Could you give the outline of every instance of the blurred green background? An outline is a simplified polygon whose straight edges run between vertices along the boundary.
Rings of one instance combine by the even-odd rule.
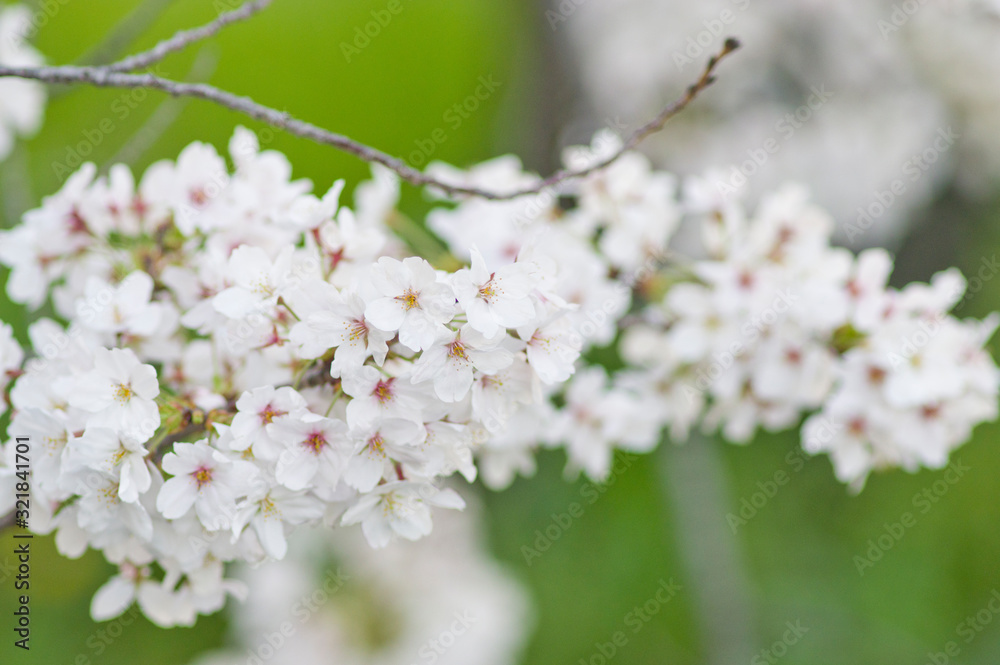
[[[591,506],[592,488],[562,479],[562,454],[543,453],[538,474],[503,493],[485,493],[490,547],[531,588],[538,622],[522,662],[532,665],[575,665],[623,628],[626,615],[653,596],[661,579],[674,578],[684,589],[614,655],[616,665],[697,664],[733,634],[750,641],[737,662],[771,662],[759,652],[781,639],[788,621],[809,629],[780,660],[789,665],[923,663],[954,640],[962,653],[950,662],[994,664],[1000,653],[1000,621],[986,626],[968,645],[956,631],[959,623],[987,607],[993,589],[1000,589],[997,426],[988,425],[954,456],[971,469],[923,515],[913,497],[942,478],[941,472],[891,473],[873,477],[859,496],[852,496],[835,479],[826,458],[805,459],[798,450],[797,433],[762,437],[746,448],[706,440],[699,449],[666,446],[654,456],[636,459]],[[531,1],[403,0],[405,10],[348,63],[340,47],[384,0],[311,2],[280,0],[260,17],[228,29],[209,43],[165,60],[161,72],[173,78],[201,78],[405,158],[438,127],[448,135],[432,156],[461,165],[515,151],[538,170],[551,166],[564,86],[553,85],[553,48],[541,4]],[[137,172],[197,139],[224,148],[236,124],[258,125],[207,103],[170,101],[154,93],[130,107],[136,93],[79,88],[55,91],[42,131],[0,166],[0,207],[5,227],[62,182],[52,165],[67,160],[67,148],[110,116],[116,127],[88,157],[100,164],[126,157]],[[159,630],[141,618],[107,641],[87,615],[90,597],[112,570],[97,554],[73,562],[60,557],[49,539],[35,539],[33,565],[33,632],[29,659],[2,646],[3,662],[179,664],[226,641],[225,615],[203,618],[192,629]],[[217,13],[208,1],[70,0],[51,16],[35,41],[52,63],[83,59],[139,5],[153,21],[127,48],[144,48],[179,29],[206,22]],[[928,221],[900,251],[896,281],[924,279],[950,264],[971,271],[1000,248],[996,206],[968,206],[946,194],[927,214]],[[367,165],[330,149],[280,134],[267,146],[288,154],[297,176],[311,178],[320,191],[342,176],[351,186],[367,175]],[[527,564],[521,550],[573,502],[584,503],[584,514],[540,557]],[[491,74],[502,83],[498,91],[458,128],[449,128],[442,115]],[[918,522],[861,576],[854,560],[906,512],[914,513]],[[790,479],[734,535],[725,515],[738,512],[780,470]],[[13,539],[2,537],[0,616],[10,617],[12,581],[8,575]],[[997,307],[999,280],[970,298],[960,315],[978,317]],[[0,294],[0,319],[12,323],[23,340],[27,317]],[[429,206],[420,194],[407,188],[402,208],[417,217]]]

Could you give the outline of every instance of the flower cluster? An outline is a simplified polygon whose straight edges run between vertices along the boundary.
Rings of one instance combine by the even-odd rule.
[[[17,136],[32,136],[41,125],[46,97],[44,85],[38,82],[24,79],[6,78],[0,80],[0,162],[8,156]],[[24,66],[38,66],[44,63],[41,55],[27,43],[25,37],[31,26],[31,13],[25,5],[11,5],[0,8],[0,64],[13,67]]]
[[[0,332],[0,367],[4,380],[20,374],[10,390],[11,431],[29,435],[46,448],[34,470],[32,529],[55,533],[61,552],[75,557],[89,547],[101,550],[122,571],[96,595],[92,611],[98,619],[116,615],[135,600],[158,625],[192,624],[197,614],[215,611],[239,586],[224,579],[222,562],[284,557],[287,533],[295,524],[359,524],[372,547],[382,547],[395,537],[418,539],[432,531],[432,508],[463,508],[461,497],[438,482],[457,472],[471,482],[478,476],[473,453],[490,431],[502,430],[521,406],[541,399],[543,385],[566,380],[579,353],[564,332],[569,305],[551,290],[542,256],[496,265],[474,250],[470,266],[441,271],[390,238],[387,226],[399,187],[386,172],[358,189],[356,211],[339,205],[342,181],[318,199],[305,181],[295,181],[283,155],[260,150],[256,136],[241,128],[230,143],[233,171],[212,147],[195,142],[175,160],[153,164],[137,184],[127,167],[118,164],[103,178],[88,164],[13,230],[0,234],[0,259],[12,269],[7,290],[12,299],[36,308],[49,299],[65,326],[44,317],[30,326],[31,358],[21,369],[22,353],[5,326]]]
[[[806,415],[805,448],[831,453],[839,478],[859,485],[873,467],[939,466],[978,422],[995,417],[999,373],[983,347],[996,322],[961,322],[945,314],[961,294],[962,279],[951,272],[898,292],[885,286],[891,262],[881,250],[855,256],[830,245],[831,220],[793,187],[765,199],[752,218],[702,180],[680,183],[633,152],[575,183],[503,203],[470,198],[441,204],[427,218],[427,229],[396,211],[399,181],[383,168],[355,190],[353,209],[340,205],[343,181],[318,198],[307,181],[292,180],[290,163],[241,127],[228,145],[232,166],[210,146],[194,142],[173,161],[156,162],[137,181],[123,164],[101,177],[87,164],[11,231],[0,233],[0,261],[11,268],[7,294],[33,309],[50,302],[62,323],[42,317],[30,326],[27,353],[0,327],[0,380],[12,412],[10,429],[45,448],[34,464],[32,529],[55,535],[59,550],[73,558],[94,547],[120,570],[93,598],[92,616],[109,619],[135,602],[159,626],[187,625],[246,589],[226,576],[226,562],[283,559],[289,533],[299,525],[359,525],[370,546],[381,548],[397,537],[414,541],[432,532],[433,509],[465,506],[444,480],[456,474],[498,488],[533,470],[538,446],[565,447],[569,471],[600,479],[609,475],[615,447],[642,453],[656,447],[664,427],[678,440],[698,421],[735,441],[747,441],[758,428],[787,429]],[[539,182],[507,156],[461,172],[441,164],[428,168],[450,180],[502,190]],[[590,147],[567,150],[566,165],[580,168],[620,147],[616,137],[599,133]],[[704,259],[682,259],[670,248],[690,241],[692,227],[702,232]],[[13,473],[7,445],[0,473],[3,489]],[[13,493],[3,490],[0,508],[10,508]]]

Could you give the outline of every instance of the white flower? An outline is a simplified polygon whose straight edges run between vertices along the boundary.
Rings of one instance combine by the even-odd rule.
[[[714,351],[729,348],[733,341],[740,339],[740,322],[718,305],[718,299],[712,290],[700,285],[684,283],[677,285],[668,292],[666,303],[668,310],[676,317],[676,321],[668,331],[668,343],[679,359],[689,362],[702,360]]]
[[[403,466],[404,470],[414,469],[414,475],[422,477],[449,476],[457,471],[470,483],[476,480],[478,473],[471,449],[480,441],[475,437],[480,431],[465,425],[440,421],[425,424],[426,438],[420,447],[417,455],[411,456],[416,459],[405,460]]]
[[[148,542],[153,536],[153,527],[151,518],[143,505],[136,501],[127,503],[121,495],[119,478],[115,474],[90,468],[82,467],[76,471],[68,474],[62,483],[65,488],[80,497],[76,506],[78,510],[76,514],[78,526],[86,532],[105,540],[114,536],[116,531],[125,530]]]
[[[285,417],[296,418],[306,411],[307,404],[304,398],[292,388],[286,386],[276,389],[270,386],[264,386],[242,394],[236,403],[237,413],[234,417],[231,426],[232,439],[229,446],[234,450],[244,451],[252,447],[252,451],[255,457],[267,460],[275,460],[282,451],[281,443],[272,437],[268,428],[272,423]]]
[[[278,482],[292,490],[301,490],[314,485],[324,485],[332,489],[337,486],[346,464],[346,453],[349,448],[346,425],[342,421],[307,413],[300,416],[281,419],[267,426],[268,434],[286,447],[278,457],[275,475]]]
[[[835,363],[834,355],[827,346],[808,340],[801,332],[789,330],[780,337],[774,336],[765,340],[757,351],[751,381],[755,393],[763,400],[799,405],[812,408],[820,405],[828,393],[833,383]]]
[[[404,379],[383,375],[373,367],[363,366],[345,373],[342,378],[342,386],[345,393],[353,398],[347,406],[347,422],[352,429],[366,427],[382,418],[401,418],[418,422],[422,422],[421,414],[422,402],[417,388]]]
[[[345,184],[345,180],[341,179],[336,181],[321,199],[309,194],[296,198],[281,222],[303,231],[314,230],[335,217],[340,206],[339,199]]]
[[[354,436],[357,442],[343,478],[348,485],[362,492],[370,492],[382,478],[390,459],[400,462],[409,462],[421,459],[414,447],[426,439],[426,430],[420,425],[411,421],[390,418],[381,420],[375,425],[364,429]]]
[[[532,403],[535,397],[532,388],[532,372],[524,353],[517,353],[509,366],[491,375],[483,373],[478,376],[472,385],[471,398],[473,419],[481,423],[491,434],[503,431],[510,417],[524,405]]]
[[[530,268],[519,262],[503,266],[492,272],[487,269],[484,259],[478,248],[473,247],[471,254],[471,268],[458,271],[451,280],[459,303],[466,312],[469,323],[473,328],[487,337],[495,337],[501,328],[516,328],[527,324],[535,317],[535,307],[531,296],[536,280],[532,277]]]
[[[79,205],[80,214],[88,229],[97,236],[105,237],[113,231],[129,236],[138,235],[143,229],[143,225],[151,211],[136,191],[134,178],[128,166],[123,164],[114,164],[106,176],[97,179],[83,197]]]
[[[387,342],[394,336],[369,324],[364,315],[365,303],[355,291],[343,294],[334,287],[325,283],[317,283],[322,302],[317,310],[309,313],[303,321],[296,324],[290,334],[290,340],[302,358],[318,358],[331,348],[336,349],[331,367],[331,375],[338,378],[345,368],[359,368],[370,355],[380,366],[384,362],[388,349]]]
[[[82,436],[69,441],[67,452],[67,466],[81,466],[109,474],[118,478],[118,496],[123,501],[131,503],[138,501],[139,495],[150,489],[151,477],[145,461],[147,452],[141,443],[127,436],[122,436],[113,429],[98,427],[89,427]]]
[[[487,375],[492,375],[510,365],[513,360],[513,354],[499,345],[507,335],[500,334],[490,340],[467,324],[458,331],[443,336],[433,345],[425,349],[415,364],[411,380],[416,383],[432,380],[436,396],[444,402],[455,402],[464,398],[473,384],[474,370]]]
[[[346,269],[366,266],[375,260],[386,242],[386,236],[375,227],[361,223],[349,208],[341,208],[335,221],[330,220],[318,228],[318,239],[320,247],[327,257],[329,270],[333,272],[331,279],[339,285],[345,282],[340,276],[347,274]]]
[[[67,270],[69,256],[87,246],[92,241],[86,226],[80,217],[77,208],[84,192],[92,183],[96,170],[95,164],[87,163],[68,178],[59,192],[44,199],[42,207],[24,213],[22,224],[8,231],[0,231],[0,262],[12,269],[5,288],[12,301],[26,304],[36,310],[47,298],[49,285],[64,275]],[[7,83],[11,79],[3,79],[0,83]]]
[[[572,375],[575,363],[580,354],[581,338],[563,316],[537,328],[527,327],[518,329],[518,334],[523,340],[527,340],[526,348],[527,358],[532,369],[543,383],[552,384],[564,381]]]
[[[160,425],[160,414],[155,400],[160,390],[155,368],[141,363],[133,351],[129,349],[108,349],[99,348],[94,350],[94,369],[78,378],[76,388],[69,398],[71,405],[93,414],[87,420],[87,426],[108,427],[140,441],[147,441]]]
[[[58,481],[62,470],[66,447],[71,435],[69,430],[78,424],[49,409],[21,406],[15,402],[16,410],[12,418],[9,432],[29,437],[38,454],[33,457],[31,470],[35,479],[32,489],[54,494],[58,491]],[[22,385],[19,380],[18,386]]]
[[[184,516],[193,506],[201,523],[210,531],[231,529],[236,515],[236,499],[246,495],[256,483],[258,474],[256,467],[251,463],[228,458],[220,451],[211,447],[205,439],[194,444],[180,443],[175,444],[172,451],[163,456],[162,469],[173,476],[165,482],[157,497],[156,508],[166,519],[177,519]]]
[[[144,587],[155,586],[155,583],[147,579],[149,569],[141,569],[129,563],[120,564],[119,574],[113,576],[95,592],[90,608],[91,617],[95,621],[106,621],[119,616],[135,602],[140,593],[140,589]]]
[[[285,524],[301,524],[320,519],[323,514],[323,502],[306,492],[294,491],[278,486],[270,487],[265,483],[261,483],[248,497],[246,502],[233,525],[233,533],[237,537],[249,523],[265,552],[274,559],[283,559],[287,551],[287,542],[285,532]]]
[[[378,486],[371,492],[364,495],[343,514],[341,524],[349,525],[361,522],[364,535],[372,547],[379,548],[386,547],[395,535],[410,540],[416,540],[429,534],[432,529],[431,506],[463,510],[465,504],[459,495],[450,489],[441,490],[428,483],[412,481],[394,481]]]
[[[118,285],[113,286],[96,277],[91,277],[87,282],[83,297],[77,301],[77,312],[79,320],[93,330],[116,334],[121,333],[143,337],[150,336],[160,327],[163,316],[163,306],[150,300],[155,286],[153,280],[146,272],[136,271],[126,276]]]
[[[399,331],[399,342],[414,351],[420,351],[431,345],[437,337],[445,332],[444,324],[452,319],[455,309],[455,296],[449,285],[439,282],[434,270],[428,262],[418,257],[408,257],[401,262],[384,256],[377,263],[370,273],[371,282],[378,296],[368,301],[365,312],[366,318],[376,327],[387,332]]]
[[[643,405],[635,397],[619,389],[609,388],[606,372],[600,367],[589,367],[573,376],[565,395],[566,406],[556,417],[552,427],[551,439],[565,442],[569,461],[567,471],[572,473],[581,469],[593,480],[604,481],[611,472],[614,450],[616,446],[629,450],[647,452],[658,442],[658,423],[649,420],[649,415],[641,412]]]
[[[286,247],[273,262],[265,251],[257,247],[242,245],[230,255],[228,265],[228,276],[234,285],[215,296],[213,302],[216,309],[223,314],[234,319],[242,318],[255,311],[262,311],[276,304],[281,290],[288,285],[292,268],[293,247]]]
[[[193,142],[182,150],[175,163],[164,160],[150,166],[143,178],[141,188],[146,198],[155,205],[164,205],[172,211],[175,225],[185,237],[192,235],[197,231],[211,231],[223,221],[229,221],[221,214],[209,214],[210,209],[220,207],[225,199],[222,195],[231,182],[224,161],[213,146],[199,142]]]

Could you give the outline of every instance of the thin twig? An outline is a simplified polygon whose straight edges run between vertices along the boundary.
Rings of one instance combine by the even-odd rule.
[[[739,47],[737,40],[728,38],[721,51],[710,59],[700,78],[687,88],[683,96],[667,105],[655,118],[632,133],[615,152],[583,169],[558,171],[530,187],[506,192],[498,192],[471,186],[443,182],[412,167],[402,160],[345,136],[292,117],[287,113],[260,104],[247,97],[234,94],[207,84],[180,82],[150,74],[134,74],[111,70],[108,66],[0,67],[0,77],[18,77],[56,84],[85,84],[101,87],[158,89],[175,97],[193,97],[210,101],[300,137],[336,148],[370,163],[378,163],[392,170],[403,180],[418,187],[433,187],[450,196],[463,195],[493,200],[509,200],[538,193],[567,181],[589,175],[610,165],[628,151],[633,149],[647,136],[660,130],[668,121],[686,108],[701,92],[715,81],[714,72],[720,61]],[[176,37],[164,43],[175,50],[191,42]],[[217,24],[225,14],[213,23],[190,32],[198,34]],[[143,63],[155,62],[155,56],[138,54]],[[130,58],[120,62],[132,67],[136,61]],[[148,53],[157,52],[158,46]]]
[[[193,43],[213,36],[225,27],[231,24],[248,18],[269,6],[273,0],[253,0],[236,9],[220,14],[215,20],[201,27],[177,32],[173,37],[162,41],[149,50],[133,55],[106,66],[107,70],[113,72],[130,72],[147,68],[163,59],[170,54],[181,50]]]

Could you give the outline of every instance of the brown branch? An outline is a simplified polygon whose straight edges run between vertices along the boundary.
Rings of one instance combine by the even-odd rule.
[[[728,38],[721,51],[709,60],[700,78],[686,89],[682,96],[669,104],[654,118],[631,134],[613,154],[583,169],[563,169],[526,188],[505,192],[498,192],[465,185],[443,182],[407,164],[403,160],[349,138],[292,117],[287,113],[262,105],[247,97],[234,94],[207,84],[179,82],[150,74],[134,74],[118,70],[147,65],[195,40],[214,33],[222,26],[232,21],[232,14],[248,15],[266,5],[269,0],[260,0],[223,15],[207,26],[178,34],[149,51],[108,66],[0,67],[0,77],[18,77],[53,84],[85,84],[99,87],[156,89],[175,97],[191,97],[207,100],[297,136],[336,148],[370,163],[378,163],[395,172],[402,180],[419,187],[433,187],[450,196],[464,195],[493,200],[509,200],[538,193],[567,181],[589,175],[612,164],[626,152],[633,149],[647,136],[658,131],[672,118],[684,110],[701,92],[715,81],[714,73],[721,60],[739,47],[737,40]]]

